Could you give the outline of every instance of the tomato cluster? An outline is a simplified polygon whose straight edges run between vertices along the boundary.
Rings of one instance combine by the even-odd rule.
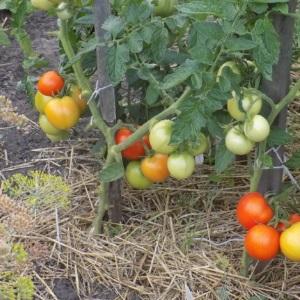
[[[295,261],[300,261],[300,215],[296,214],[292,214],[289,219],[289,224],[292,225],[288,229],[284,222],[279,222],[275,228],[267,224],[270,222],[274,214],[272,209],[262,195],[257,192],[250,192],[241,197],[238,203],[236,211],[237,220],[247,231],[244,242],[245,249],[249,255],[255,259],[263,261],[273,259],[278,254],[279,250],[288,258]]]
[[[76,86],[71,86],[70,91],[70,95],[61,97],[57,95],[64,89],[65,83],[63,77],[55,71],[50,71],[43,74],[40,78],[37,85],[38,90],[35,96],[35,107],[40,114],[39,119],[39,124],[42,130],[51,141],[56,142],[68,138],[69,134],[68,130],[77,124],[81,114],[86,110],[87,105],[86,101],[82,98],[80,89]]]
[[[199,141],[196,145],[192,144],[187,145],[187,150],[179,151],[175,145],[171,144],[171,140],[173,121],[169,120],[162,120],[154,125],[150,130],[149,136],[144,136],[144,138],[135,142],[122,152],[122,156],[131,162],[127,165],[125,175],[128,182],[131,186],[137,189],[144,189],[149,187],[154,183],[160,183],[165,181],[170,176],[179,180],[189,178],[195,170],[195,160],[194,156],[204,153],[208,147],[208,139],[204,134],[200,133]],[[122,128],[116,133],[115,140],[116,144],[119,144],[128,138],[133,132],[127,128]]]
[[[238,96],[234,90],[232,93],[232,98],[228,99],[227,104],[227,110],[229,114],[237,123],[231,128],[230,128],[226,134],[225,141],[226,146],[229,151],[237,155],[246,155],[252,151],[256,143],[264,141],[268,136],[270,132],[270,126],[267,120],[263,116],[259,114],[262,108],[262,100],[261,96],[250,89],[242,88],[242,95]],[[218,81],[225,67],[229,67],[234,74],[241,74],[237,66],[234,62],[230,61],[223,64],[219,69],[217,76],[217,81]]]

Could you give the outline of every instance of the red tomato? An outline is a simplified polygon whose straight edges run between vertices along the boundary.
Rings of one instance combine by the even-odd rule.
[[[263,224],[258,224],[253,227],[247,232],[244,243],[247,253],[252,257],[258,260],[263,260],[261,261],[269,260],[275,257],[279,251],[280,243],[279,244],[280,237],[279,233],[273,227]]]
[[[265,224],[271,220],[273,216],[273,211],[264,198],[260,193],[256,192],[250,192],[241,197],[237,206],[236,214],[238,222],[246,229],[249,229],[255,225],[260,223]]]
[[[168,155],[157,153],[151,157],[147,157],[141,161],[141,169],[144,176],[150,180],[154,182],[163,182],[168,178],[169,174],[168,168],[167,165],[168,159]]]
[[[289,220],[290,224],[294,224],[295,223],[300,222],[300,215],[296,213],[290,215]]]
[[[55,71],[48,71],[41,76],[38,82],[37,89],[44,95],[49,96],[53,96],[58,93],[63,89],[64,85],[64,79]]]
[[[281,233],[286,230],[287,227],[285,223],[283,222],[279,222],[276,227],[276,230],[280,233]]]
[[[139,140],[130,145],[128,148],[122,151],[122,156],[127,159],[130,160],[138,160],[142,157],[145,156],[145,151],[142,140]],[[115,137],[115,141],[117,145],[121,143],[125,140],[131,135],[133,134],[133,132],[127,128],[121,128],[117,133]]]

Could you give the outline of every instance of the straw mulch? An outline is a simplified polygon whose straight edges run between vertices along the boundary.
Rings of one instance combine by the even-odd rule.
[[[114,290],[119,299],[139,299],[164,300],[187,299],[300,299],[300,264],[289,262],[280,255],[257,273],[257,263],[251,266],[249,274],[246,278],[240,275],[240,261],[242,256],[244,232],[235,220],[235,207],[238,197],[249,188],[248,168],[246,162],[237,162],[233,168],[221,176],[214,176],[212,168],[206,165],[199,166],[195,175],[188,180],[179,182],[171,180],[162,185],[156,185],[151,189],[143,191],[132,190],[125,183],[122,196],[123,225],[105,223],[105,234],[98,237],[92,237],[86,234],[95,214],[97,197],[98,173],[102,161],[92,156],[89,150],[95,139],[88,139],[79,141],[74,141],[50,148],[36,150],[39,156],[36,160],[29,162],[27,166],[34,167],[43,163],[43,171],[62,174],[72,187],[72,207],[68,210],[48,208],[34,216],[34,227],[27,232],[14,234],[14,239],[22,241],[30,253],[31,261],[23,272],[32,274],[38,286],[42,287],[37,294],[37,299],[57,299],[52,290],[53,280],[59,278],[69,278],[82,299],[88,299],[97,285],[106,286]],[[298,117],[300,105],[295,105],[293,116]],[[295,130],[297,126],[294,117],[289,117]],[[15,172],[22,165],[11,167]],[[299,173],[293,173],[299,179]]]

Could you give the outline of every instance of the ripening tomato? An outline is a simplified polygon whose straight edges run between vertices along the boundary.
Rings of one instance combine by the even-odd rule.
[[[78,122],[80,115],[79,108],[71,97],[67,96],[61,98],[55,98],[48,103],[45,108],[45,114],[52,125],[57,128],[62,130],[66,130],[71,128]]]
[[[243,111],[240,109],[238,100],[235,92],[231,93],[233,94],[233,98],[229,99],[227,102],[227,109],[232,118],[233,118],[238,121],[244,121],[246,118],[246,112],[250,117],[256,115],[261,111],[262,105],[262,101],[261,97],[253,93],[245,91],[243,95],[243,97],[241,101],[241,104]]]
[[[52,142],[57,142],[62,141],[68,139],[70,135],[69,132],[65,131],[61,131],[60,133],[55,135],[47,134],[46,135],[50,140]]]
[[[289,223],[292,224],[299,222],[300,222],[300,215],[296,213],[292,214],[289,216]]]
[[[157,153],[151,157],[147,157],[141,161],[141,169],[144,176],[153,182],[163,182],[167,179],[169,175],[169,171],[167,165],[168,159],[168,155]]]
[[[38,90],[35,96],[35,106],[38,112],[41,112],[39,113],[43,114],[46,106],[49,101],[53,100],[53,97],[48,96],[41,94]]]
[[[270,226],[263,224],[258,224],[251,228],[247,233],[245,237],[244,245],[247,252],[252,258],[262,261],[264,261],[272,259],[276,256],[279,251],[279,242],[280,236],[277,230]]]
[[[53,4],[51,1],[47,0],[31,0],[31,2],[32,6],[38,9],[47,11],[55,6]]]
[[[254,148],[255,144],[248,139],[244,134],[240,128],[239,125],[236,125],[227,132],[225,139],[226,148],[231,152],[234,154],[239,155],[244,155],[249,154],[252,150]]]
[[[87,102],[83,97],[81,91],[81,89],[77,86],[73,85],[71,88],[71,98],[74,100],[78,107],[81,115],[86,111],[87,107]]]
[[[60,133],[61,131],[61,130],[57,128],[52,125],[44,114],[40,114],[38,123],[39,123],[40,128],[42,129],[44,133],[52,135],[56,135]]]
[[[144,189],[148,188],[152,185],[152,181],[151,181],[143,175],[142,171],[141,170],[141,163],[138,161],[132,161],[126,166],[125,176],[128,182],[133,188],[138,189]]]
[[[259,115],[255,115],[252,119],[248,120],[244,123],[244,132],[246,136],[250,141],[255,142],[261,142],[265,140],[268,136],[270,132],[270,126],[268,122],[263,116]]]
[[[236,212],[237,220],[245,229],[249,229],[257,224],[266,224],[272,219],[273,215],[273,210],[268,204],[265,199],[260,193],[256,192],[249,192],[240,198],[237,207]]]
[[[195,169],[195,160],[193,156],[187,152],[183,152],[181,153],[174,153],[169,156],[167,164],[171,176],[179,180],[184,179],[185,179],[191,176]]]
[[[280,247],[283,254],[288,258],[293,261],[300,261],[300,222],[297,222],[287,229],[281,234],[280,241]]]
[[[58,93],[63,89],[64,85],[64,79],[55,71],[48,71],[41,76],[38,82],[37,89],[44,95],[49,96],[53,96]]]
[[[170,120],[162,120],[154,125],[150,130],[150,133],[149,138],[152,149],[159,153],[168,154],[173,153],[176,148],[176,146],[170,144],[172,133],[172,128],[174,124],[174,122]]]
[[[145,151],[142,140],[139,140],[130,145],[128,148],[122,151],[122,156],[127,159],[130,160],[139,160],[141,157],[145,156]],[[116,144],[120,144],[130,136],[134,133],[133,132],[127,128],[123,128],[119,129],[115,136],[115,140]]]

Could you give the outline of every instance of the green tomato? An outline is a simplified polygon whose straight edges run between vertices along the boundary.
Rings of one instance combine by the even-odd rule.
[[[72,14],[69,8],[67,3],[65,2],[63,2],[58,5],[57,10],[56,12],[59,19],[63,20],[67,20],[71,18],[72,16]]]
[[[179,3],[178,2],[177,0],[159,0],[155,1],[152,1],[155,3],[156,1],[157,5],[155,5],[154,11],[155,15],[163,17],[167,17],[173,14],[175,10],[175,6]]]
[[[262,106],[262,98],[257,95],[245,92],[241,104],[244,111],[244,113],[239,107],[239,103],[237,98],[235,94],[235,92],[233,92],[233,98],[229,99],[227,102],[227,109],[232,118],[233,118],[238,121],[244,121],[246,118],[246,114],[249,116],[254,116],[258,114],[261,110]]]
[[[70,135],[69,132],[65,131],[61,131],[60,133],[56,135],[46,134],[47,137],[53,142],[57,142],[62,141],[68,139]]]
[[[195,156],[202,154],[207,151],[207,150],[209,146],[209,142],[207,137],[202,133],[201,132],[198,140],[196,144],[189,143],[188,146],[188,152]]]
[[[170,176],[175,178],[179,180],[184,179],[185,179],[191,176],[195,169],[195,160],[193,156],[187,152],[183,152],[181,153],[176,153],[172,154],[169,156],[167,164],[169,172],[170,172]]]
[[[43,132],[47,134],[54,135],[58,135],[63,131],[59,129],[58,129],[52,125],[44,114],[40,114],[38,123]]]
[[[48,11],[50,9],[54,7],[54,5],[51,1],[47,0],[31,0],[31,2],[32,6],[38,9]]]
[[[255,145],[255,144],[248,139],[241,130],[239,126],[237,124],[236,126],[230,129],[226,135],[225,140],[225,144],[228,150],[233,153],[237,155],[245,155],[251,152]]]
[[[232,72],[238,75],[240,75],[240,71],[237,64],[233,61],[228,61],[221,65],[221,66],[218,70],[217,74],[216,81],[219,82],[219,80],[222,74],[225,67],[226,67],[230,68]]]
[[[259,115],[255,115],[253,118],[248,121],[245,122],[244,127],[244,132],[246,136],[250,141],[255,142],[261,142],[265,140],[268,136],[270,132],[270,126],[268,122],[263,116]]]
[[[170,144],[172,132],[172,129],[174,122],[170,120],[162,120],[154,125],[151,129],[150,132],[149,139],[152,149],[156,151],[157,152],[164,154],[169,154],[175,151],[176,147],[176,146]]]
[[[37,92],[35,96],[35,107],[39,113],[40,112],[42,115],[44,112],[45,108],[49,101],[50,101],[55,98],[53,98],[49,96],[44,95],[38,91]]]
[[[141,165],[140,161],[131,161],[127,166],[125,173],[125,176],[128,182],[133,188],[138,189],[144,189],[149,188],[152,184],[152,182],[144,176],[142,172],[140,167]]]

